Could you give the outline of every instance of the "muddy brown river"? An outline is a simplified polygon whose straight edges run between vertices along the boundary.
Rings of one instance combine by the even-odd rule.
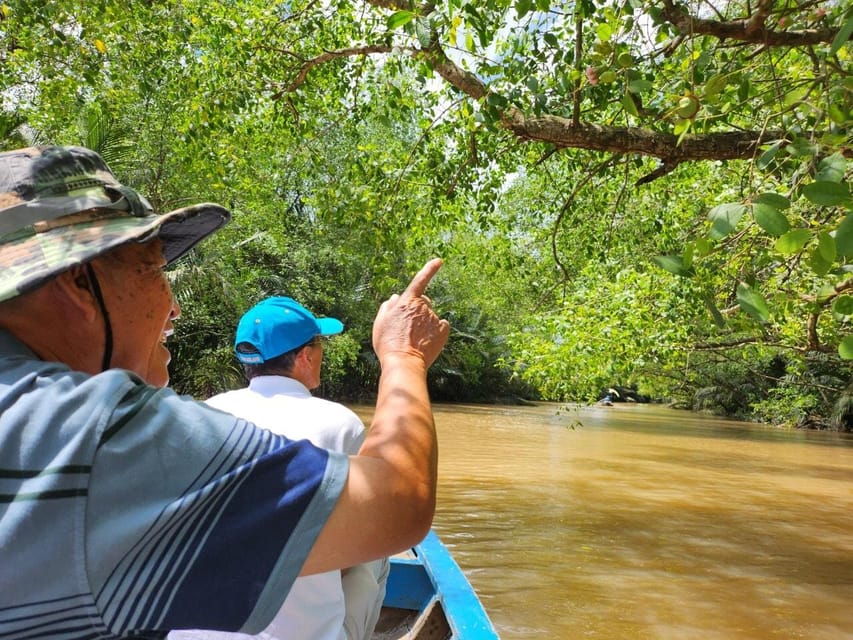
[[[693,414],[652,405],[620,405],[560,410],[560,405],[544,404],[533,407],[438,405],[434,408],[440,441],[439,501],[434,526],[476,589],[502,638],[700,639],[782,639],[839,640],[853,635],[853,436],[821,432],[789,431]],[[355,407],[367,421],[371,409]]]

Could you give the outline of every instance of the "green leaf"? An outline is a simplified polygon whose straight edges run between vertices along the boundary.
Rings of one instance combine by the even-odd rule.
[[[699,256],[705,256],[709,255],[712,249],[711,243],[708,239],[704,238],[697,238],[694,244],[696,252]]]
[[[500,94],[494,93],[489,93],[486,98],[487,103],[494,106],[499,108],[503,108],[507,106],[508,102],[506,98]]]
[[[823,258],[825,260],[831,263],[837,258],[837,251],[834,239],[827,231],[821,231],[818,235],[818,241],[817,250]]]
[[[788,198],[779,194],[772,192],[766,192],[761,194],[760,194],[754,198],[754,202],[768,205],[777,209],[782,210],[786,209],[790,207],[790,202]]]
[[[812,251],[809,257],[809,265],[816,275],[822,276],[829,272],[835,257],[835,245],[833,239],[825,232],[821,232],[818,237],[818,243]]]
[[[769,146],[762,154],[757,161],[758,167],[763,170],[771,164],[778,152],[784,142],[782,139]]]
[[[811,86],[802,86],[787,93],[783,98],[783,104],[787,107],[791,107],[802,102],[807,97],[811,90]]]
[[[523,18],[531,9],[533,5],[532,0],[517,0],[515,4],[515,9],[519,20]]]
[[[680,144],[683,137],[689,130],[692,124],[692,120],[678,118],[673,127],[673,133],[679,137],[677,143]]]
[[[845,183],[840,183],[824,181],[818,181],[805,185],[802,189],[803,195],[812,203],[823,206],[833,206],[842,204],[846,202],[850,199],[850,195],[849,186]]]
[[[543,39],[544,39],[546,43],[555,48],[559,48],[559,41],[557,37],[552,33],[548,32],[543,35]]]
[[[710,98],[714,97],[722,91],[726,86],[728,82],[727,77],[725,74],[718,73],[710,77],[705,84],[704,93],[705,98]]]
[[[799,252],[805,245],[811,237],[811,232],[807,229],[795,229],[786,233],[777,240],[775,244],[776,251],[784,255],[790,255]]]
[[[412,21],[417,15],[415,12],[403,10],[396,12],[389,16],[386,23],[389,30],[394,30]]]
[[[840,296],[833,302],[832,311],[837,314],[844,316],[853,315],[853,296],[845,294]]]
[[[630,93],[626,91],[623,95],[622,100],[622,105],[626,112],[635,117],[639,117],[639,113],[636,105]]]
[[[847,335],[840,343],[838,349],[839,354],[842,359],[849,360],[853,360],[853,335]]]
[[[684,248],[682,254],[682,261],[684,266],[688,269],[692,269],[693,261],[694,257],[695,247],[694,243],[690,242],[684,244]]]
[[[842,221],[836,230],[835,235],[835,242],[837,253],[845,257],[853,257],[853,214],[848,214]]]
[[[835,287],[830,284],[824,284],[820,286],[816,294],[816,299],[819,304],[823,305],[830,299],[836,295]]]
[[[715,206],[709,211],[708,216],[712,223],[711,237],[716,240],[720,240],[730,233],[735,227],[746,209],[745,205],[738,203],[729,203]]]
[[[724,318],[715,304],[710,294],[705,293],[702,297],[704,303],[716,325],[720,328],[724,328],[726,323]]]
[[[422,47],[427,48],[431,46],[432,42],[432,31],[429,18],[425,17],[419,17],[415,23],[415,29],[418,40]]]
[[[751,85],[750,80],[748,75],[744,74],[741,79],[738,89],[738,98],[743,102],[747,101],[750,95],[751,91]]]
[[[736,295],[740,308],[756,320],[763,323],[767,321],[770,315],[769,309],[765,300],[761,294],[755,291],[745,283],[741,282],[737,285]]]
[[[848,124],[849,118],[848,113],[844,105],[833,103],[828,104],[828,114],[831,120],[837,124],[844,125]]]
[[[853,15],[851,15],[843,26],[836,35],[830,46],[830,55],[835,55],[850,38],[853,33]]]
[[[786,216],[776,208],[770,205],[758,202],[752,204],[753,210],[753,215],[757,224],[765,231],[774,236],[781,236],[789,231],[790,225]]]
[[[672,255],[667,255],[663,256],[654,256],[653,261],[659,266],[672,274],[684,277],[691,275],[691,270],[686,267],[685,266],[681,257]]]
[[[819,146],[804,138],[798,137],[793,140],[790,144],[786,146],[786,151],[793,157],[811,157],[816,155],[819,150]]]
[[[841,153],[836,153],[823,159],[818,166],[818,173],[816,177],[816,181],[823,181],[837,183],[841,183],[846,172],[847,165],[847,161]]]
[[[645,79],[637,79],[629,82],[628,87],[629,90],[634,93],[641,93],[645,91],[651,90],[653,87],[653,83]]]

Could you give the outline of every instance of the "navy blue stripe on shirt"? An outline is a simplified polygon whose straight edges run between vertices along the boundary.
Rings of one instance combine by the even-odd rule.
[[[250,616],[288,540],[303,516],[322,481],[328,458],[328,451],[313,448],[305,442],[297,443],[290,442],[286,447],[276,449],[258,460],[199,550],[199,556],[176,594],[164,623],[164,627],[183,628],[198,626],[184,617],[191,612],[207,611],[209,626],[220,629],[239,629]],[[294,579],[305,556],[291,560],[295,564]],[[212,592],[206,587],[212,583],[220,587]]]
[[[79,489],[55,490],[49,490],[38,492],[24,493],[20,493],[12,495],[4,494],[0,494],[0,503],[23,502],[70,498],[74,498],[84,496],[88,493],[86,489],[81,488]]]
[[[50,467],[40,470],[10,469],[0,468],[0,479],[27,479],[50,475],[63,474],[89,474],[91,470],[91,465],[61,465],[63,466]]]
[[[231,435],[200,478],[177,500],[168,505],[134,548],[117,567],[99,595],[98,600],[103,602],[104,616],[111,628],[122,633],[135,629],[160,629],[176,590],[184,580],[187,569],[196,559],[199,547],[210,533],[211,527],[247,475],[251,465],[242,464],[260,456],[271,447],[271,434],[256,428],[241,420],[236,420]],[[210,583],[203,588],[210,590],[214,585]],[[204,615],[203,611],[194,614]]]

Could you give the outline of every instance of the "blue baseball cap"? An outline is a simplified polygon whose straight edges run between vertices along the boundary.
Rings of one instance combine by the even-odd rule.
[[[326,336],[341,333],[344,327],[339,320],[327,317],[317,318],[307,309],[290,297],[269,297],[260,302],[243,315],[237,326],[235,341],[235,352],[238,360],[245,364],[259,364],[306,344],[316,336]],[[240,343],[249,343],[256,349],[256,353],[239,352],[236,348]]]

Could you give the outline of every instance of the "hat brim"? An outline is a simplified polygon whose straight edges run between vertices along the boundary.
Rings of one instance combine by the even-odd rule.
[[[191,250],[194,246],[226,224],[230,219],[230,212],[221,206],[210,203],[205,203],[176,210],[162,216],[158,235],[161,239],[163,244],[163,253],[167,263],[170,264]]]
[[[335,335],[341,333],[345,326],[337,319],[328,317],[317,318],[316,321],[321,333],[317,335],[326,336]]]
[[[154,237],[161,237],[164,256],[167,264],[174,262],[202,240],[226,224],[231,217],[228,210],[216,204],[204,203],[175,210],[162,215],[138,216],[128,215],[102,218],[65,226],[59,226],[3,243],[0,248],[0,301],[7,300],[39,286],[49,279],[70,268],[87,262],[117,247],[132,241],[144,242]]]

